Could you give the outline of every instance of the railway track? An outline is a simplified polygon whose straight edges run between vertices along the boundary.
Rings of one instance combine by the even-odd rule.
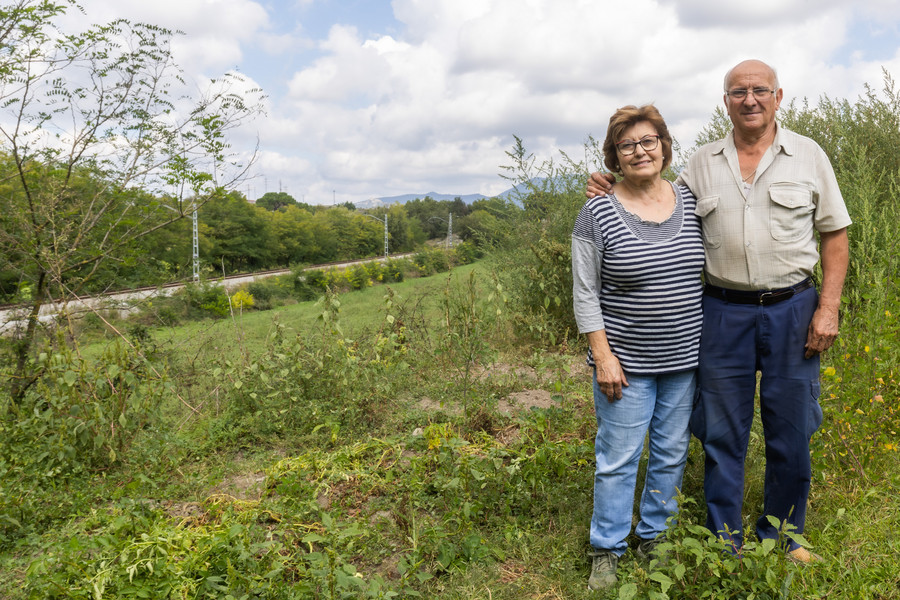
[[[154,297],[163,297],[173,295],[185,287],[191,281],[180,281],[161,285],[106,292],[106,293],[69,299],[50,300],[42,306],[38,318],[43,323],[49,323],[64,311],[74,315],[99,309],[118,312],[122,316],[137,309],[140,303]],[[27,304],[0,304],[0,335],[5,336],[13,335],[24,327],[31,306]],[[277,269],[271,270],[225,276],[207,282],[225,287],[227,289],[234,289],[244,284],[274,276],[289,274],[292,269]],[[384,261],[384,257],[347,261],[339,261],[307,266],[304,270],[309,270],[338,267],[346,267],[369,262]],[[389,258],[407,258],[415,253],[389,254]]]

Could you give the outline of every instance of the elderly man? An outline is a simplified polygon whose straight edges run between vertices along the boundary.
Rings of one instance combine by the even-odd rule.
[[[737,552],[743,543],[741,514],[744,491],[744,464],[753,417],[757,376],[760,372],[760,409],[765,439],[766,467],[763,513],[755,524],[759,538],[778,538],[779,532],[766,517],[770,514],[800,534],[804,529],[811,475],[809,440],[822,421],[819,394],[819,354],[830,347],[837,335],[840,298],[848,263],[847,227],[851,222],[828,159],[816,142],[778,126],[774,117],[783,96],[774,69],[759,60],[745,60],[726,73],[724,101],[734,128],[730,136],[702,147],[693,155],[679,178],[698,198],[696,213],[701,217],[706,258],[703,325],[699,361],[699,396],[691,418],[691,430],[704,446],[707,527],[731,542]],[[792,559],[805,563],[818,558],[792,541],[787,549]],[[811,277],[819,258],[815,233],[819,234],[823,277],[818,294]],[[606,186],[602,175],[594,174],[587,190],[590,197]]]

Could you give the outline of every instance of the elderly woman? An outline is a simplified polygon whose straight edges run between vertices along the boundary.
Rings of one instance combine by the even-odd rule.
[[[638,467],[646,435],[649,429],[649,459],[635,534],[639,538],[638,557],[648,557],[676,507],[676,493],[681,484],[689,440],[688,423],[694,395],[701,324],[701,271],[705,263],[699,221],[695,214],[695,199],[688,187],[679,187],[661,178],[672,159],[672,139],[657,108],[649,106],[620,108],[611,118],[603,148],[606,167],[622,176],[609,194],[588,200],[577,217],[572,236],[572,264],[574,284],[574,310],[579,332],[586,334],[589,344],[588,363],[594,367],[594,399],[598,430],[595,442],[596,464],[593,513],[590,528],[593,563],[588,586],[594,590],[615,586],[617,562],[628,547]]]

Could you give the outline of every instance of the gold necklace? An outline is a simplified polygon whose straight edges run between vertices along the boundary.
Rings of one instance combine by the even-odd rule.
[[[749,175],[743,178],[742,177],[742,181],[746,183],[749,182],[750,179],[753,178],[756,173],[756,170],[755,170],[749,174]]]

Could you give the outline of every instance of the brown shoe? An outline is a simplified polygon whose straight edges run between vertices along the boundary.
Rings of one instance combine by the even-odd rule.
[[[803,547],[799,547],[786,553],[787,558],[793,562],[800,564],[808,564],[822,561],[824,559],[819,555],[811,552]]]

